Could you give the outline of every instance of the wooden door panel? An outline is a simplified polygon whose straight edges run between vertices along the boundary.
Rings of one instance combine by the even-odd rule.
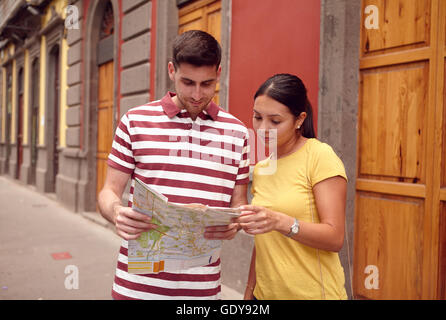
[[[439,266],[438,275],[439,273],[438,298],[446,301],[446,192],[443,196],[443,200],[440,207],[440,223],[439,230],[440,228],[439,237]]]
[[[106,157],[110,151],[112,139],[111,140],[112,134],[110,133],[113,129],[112,125],[113,113],[112,106],[106,105],[108,106],[103,106],[99,108],[98,113],[98,141],[97,150],[98,154],[101,153],[105,153]]]
[[[356,288],[355,292],[359,295],[371,299],[421,299],[421,288],[423,237],[419,227],[422,223],[424,205],[422,200],[405,198],[393,196],[382,196],[378,194],[366,193],[360,193],[357,197],[357,204],[359,208],[359,213],[356,218],[359,226],[356,230],[356,239],[363,245],[356,248],[356,271],[354,275]],[[366,284],[369,273],[365,272],[367,266],[376,266],[379,273],[378,288],[371,288]]]
[[[98,154],[96,167],[97,169],[97,178],[96,195],[98,195],[102,188],[105,181],[106,174],[107,170],[107,156],[99,155]]]
[[[98,99],[99,103],[108,103],[113,101],[113,90],[109,90],[113,88],[113,61],[104,64],[99,67],[99,82],[98,87],[99,85]]]
[[[113,139],[113,98],[113,69],[114,67],[113,60],[100,66],[98,74],[99,78],[98,87],[98,99],[97,122],[97,143],[96,166],[97,177],[96,196],[102,188],[105,180],[107,165],[108,154],[110,152]]]
[[[207,17],[206,15],[207,23],[207,32],[214,36],[217,41],[221,42],[221,3],[222,2],[218,1],[210,5],[207,9]]]
[[[441,92],[439,94],[439,102],[441,103],[442,119],[441,123],[442,137],[442,146],[439,154],[441,158],[441,175],[439,196],[440,202],[440,214],[439,221],[440,219],[439,234],[439,252],[438,256],[439,260],[438,279],[438,298],[441,299],[446,300],[446,59],[445,61],[446,53],[446,4],[443,3],[440,9],[440,13],[443,17],[442,21],[443,25],[442,29],[444,33],[442,38],[444,42],[439,45],[444,49],[441,53],[439,70],[443,70],[443,74],[439,76]]]
[[[441,160],[441,180],[440,185],[442,189],[442,192],[446,192],[446,59],[443,58],[442,61],[443,65],[442,68],[444,72],[443,75],[441,88],[443,89],[443,93],[440,97],[443,99],[442,104],[442,118],[443,118],[441,127],[442,129],[442,152],[440,152]],[[446,50],[444,50],[444,54],[446,54]],[[446,202],[446,199],[442,199],[445,200]]]
[[[405,182],[414,182],[425,183],[424,161],[425,129],[426,124],[425,117],[426,104],[429,80],[429,69],[427,63],[414,64],[368,70],[362,73],[362,91],[361,112],[359,125],[360,149],[360,176],[365,178],[365,175],[378,176],[385,180]]]
[[[394,48],[409,46],[415,47],[428,46],[430,42],[431,2],[430,0],[364,0],[362,13],[368,5],[374,5],[378,8],[379,18],[379,30],[362,28],[363,34],[362,48],[364,53],[371,53]]]
[[[221,44],[221,0],[198,0],[185,6],[179,10],[179,26],[178,33],[180,34],[190,30],[202,30],[207,32],[213,36]],[[219,98],[220,84],[217,82],[216,93],[213,100],[218,106],[219,102]]]
[[[23,161],[23,94],[19,94],[18,111],[18,126],[17,147],[17,171],[16,175],[17,179],[20,179],[21,169],[21,168]]]
[[[189,30],[204,30],[206,27],[206,21],[202,18],[205,13],[205,12],[203,8],[202,8],[183,15],[182,17],[180,14],[179,23],[179,34]]]

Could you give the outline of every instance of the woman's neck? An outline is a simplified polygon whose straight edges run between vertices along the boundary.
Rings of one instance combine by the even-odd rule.
[[[293,153],[302,147],[308,139],[299,134],[299,135],[292,139],[282,146],[279,148],[278,146],[277,153],[277,159],[279,159]]]

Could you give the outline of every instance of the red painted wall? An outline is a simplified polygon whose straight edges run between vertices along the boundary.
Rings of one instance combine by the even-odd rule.
[[[319,64],[320,14],[320,0],[232,0],[232,21],[230,63],[229,104],[229,111],[245,123],[248,127],[252,128],[252,118],[253,96],[260,85],[270,76],[277,73],[293,73],[302,79],[307,88],[310,101],[313,107],[315,129],[317,122],[318,84]]]

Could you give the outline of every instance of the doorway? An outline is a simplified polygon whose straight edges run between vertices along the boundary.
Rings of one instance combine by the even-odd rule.
[[[23,68],[20,68],[18,76],[18,98],[17,121],[17,163],[15,177],[16,179],[20,180],[21,168],[23,161]]]
[[[47,127],[48,141],[47,147],[48,157],[48,177],[49,181],[48,186],[48,192],[54,192],[56,189],[56,179],[59,169],[59,137],[60,139],[59,130],[59,120],[60,98],[60,67],[59,46],[56,45],[50,50],[49,59],[48,99],[49,105],[47,117],[48,117]]]
[[[114,105],[114,49],[114,17],[112,3],[108,2],[105,8],[101,23],[98,47],[97,55],[98,59],[98,70],[97,113],[96,117],[97,121],[96,125],[97,130],[96,163],[96,199],[104,184],[107,170],[107,159],[112,147],[114,129],[113,125]]]

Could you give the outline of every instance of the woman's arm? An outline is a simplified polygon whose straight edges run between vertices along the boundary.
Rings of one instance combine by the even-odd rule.
[[[318,223],[303,221],[299,221],[299,232],[291,238],[301,243],[314,248],[330,251],[340,251],[343,245],[344,240],[345,218],[346,195],[347,183],[343,177],[337,176],[329,178],[318,183],[313,187],[313,191],[320,222]],[[273,231],[278,231],[285,235],[289,233],[290,229],[294,222],[294,218],[282,213],[265,208],[256,206],[242,206],[243,210],[242,215],[237,220],[245,231],[247,233],[255,235]]]

